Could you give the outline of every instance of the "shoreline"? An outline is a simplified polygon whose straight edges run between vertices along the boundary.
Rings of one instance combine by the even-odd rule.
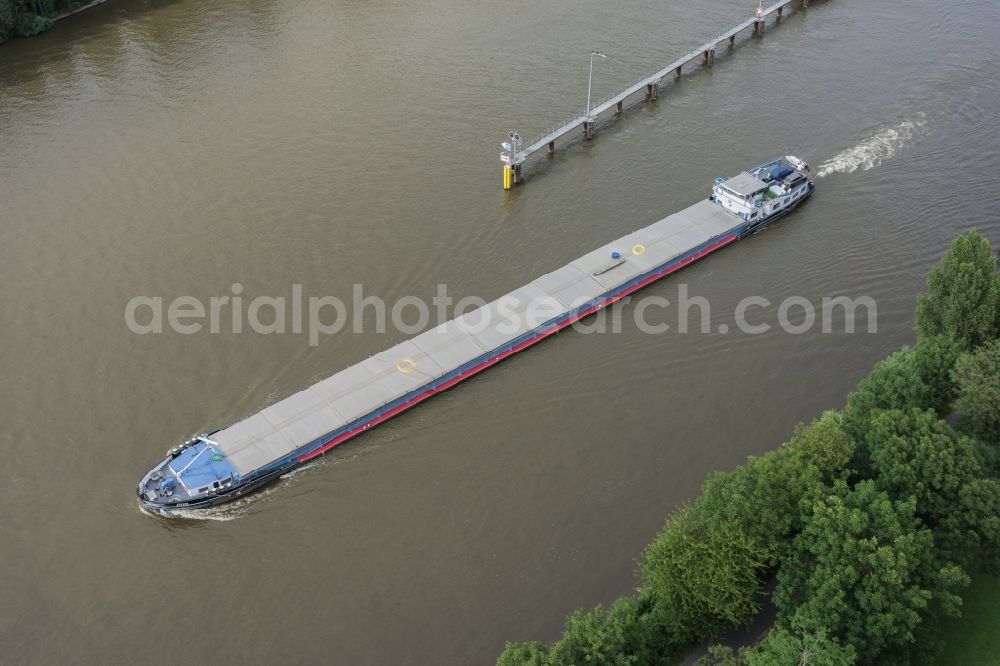
[[[53,24],[61,20],[108,2],[110,0],[92,0],[91,2],[66,13],[51,18]]]

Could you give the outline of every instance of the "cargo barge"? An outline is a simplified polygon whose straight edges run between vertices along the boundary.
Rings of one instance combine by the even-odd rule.
[[[194,438],[169,450],[165,458],[143,476],[136,490],[143,508],[160,513],[206,508],[244,496],[356,436],[638,290],[758,230],[794,209],[815,190],[807,165],[797,158],[788,157],[753,168],[729,179],[718,178],[706,200],[616,240],[476,310],[449,321],[344,370],[229,427]]]

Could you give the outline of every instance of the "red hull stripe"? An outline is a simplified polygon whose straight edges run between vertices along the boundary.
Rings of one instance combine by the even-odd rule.
[[[510,349],[487,359],[465,372],[435,387],[415,396],[410,400],[383,414],[362,426],[341,434],[311,452],[299,456],[296,460],[303,463],[322,455],[331,449],[348,440],[438,394],[498,363],[506,358],[535,344],[553,334],[640,289],[735,241],[739,235],[733,234],[723,239],[661,272],[650,276],[633,286],[605,299]]]

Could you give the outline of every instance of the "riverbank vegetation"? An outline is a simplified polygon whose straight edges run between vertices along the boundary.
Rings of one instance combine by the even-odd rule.
[[[91,0],[0,0],[0,44],[15,36],[32,36],[52,28],[54,18],[88,4]]]
[[[918,298],[916,317],[917,342],[880,361],[849,397],[844,410],[827,412],[811,424],[799,427],[787,444],[730,472],[713,474],[694,503],[678,508],[640,558],[641,585],[635,595],[618,599],[611,607],[577,611],[567,619],[562,638],[551,644],[509,643],[499,658],[499,666],[673,664],[694,645],[729,628],[748,624],[760,609],[765,583],[777,580],[772,597],[778,619],[762,641],[738,651],[716,645],[701,663],[722,666],[833,665],[922,662],[943,649],[946,638],[940,629],[958,615],[972,573],[996,572],[1000,563],[1000,280],[989,242],[975,231],[956,239],[940,265],[930,273],[927,292]]]

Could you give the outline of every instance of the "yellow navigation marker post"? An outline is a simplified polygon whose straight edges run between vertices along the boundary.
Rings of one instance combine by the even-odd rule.
[[[520,180],[520,168],[523,158],[518,161],[517,152],[522,144],[522,140],[520,136],[517,132],[512,131],[508,133],[508,140],[500,144],[504,151],[500,153],[500,159],[503,164],[503,190],[508,190]]]

